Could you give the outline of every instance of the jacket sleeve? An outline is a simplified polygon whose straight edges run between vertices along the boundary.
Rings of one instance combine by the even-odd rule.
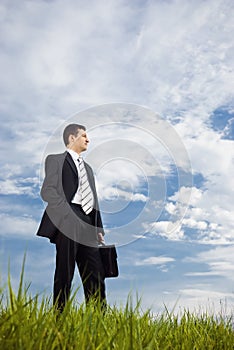
[[[48,205],[52,208],[57,208],[66,206],[68,204],[65,199],[65,197],[61,192],[62,184],[59,183],[63,180],[61,180],[61,176],[60,172],[62,172],[62,169],[60,169],[59,163],[55,156],[51,155],[48,155],[45,161],[45,177],[41,190],[41,196],[44,201],[48,203]]]

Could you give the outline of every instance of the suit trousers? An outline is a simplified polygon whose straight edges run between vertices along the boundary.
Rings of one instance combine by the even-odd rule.
[[[99,248],[82,244],[74,241],[67,237],[63,233],[59,232],[56,238],[55,245],[56,243],[56,265],[54,277],[54,304],[57,303],[58,308],[62,311],[69,296],[71,287],[72,280],[74,275],[75,265],[77,265],[82,282],[86,302],[88,302],[91,297],[97,297],[101,302],[105,303],[105,290],[104,271],[100,255]],[[88,223],[92,225],[94,224],[94,215],[95,217],[94,209],[88,216],[84,213],[80,205],[72,204],[72,208],[76,214]]]

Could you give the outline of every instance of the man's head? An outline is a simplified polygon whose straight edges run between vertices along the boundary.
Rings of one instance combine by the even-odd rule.
[[[66,146],[68,148],[73,150],[79,154],[84,151],[88,149],[87,148],[89,141],[87,135],[85,126],[77,124],[68,124],[64,130],[63,135],[63,139]]]

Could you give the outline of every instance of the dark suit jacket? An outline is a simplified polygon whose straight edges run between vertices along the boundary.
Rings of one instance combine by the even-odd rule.
[[[69,152],[65,152],[61,154],[50,155],[46,158],[45,165],[45,177],[41,191],[41,196],[44,201],[48,203],[36,235],[49,238],[52,243],[54,243],[58,232],[60,231],[73,240],[86,244],[97,244],[97,233],[100,232],[104,233],[99,207],[93,172],[91,167],[86,162],[84,163],[90,185],[92,189],[94,197],[94,204],[95,226],[91,226],[79,219],[71,207],[71,201],[78,188],[78,178],[77,169]]]

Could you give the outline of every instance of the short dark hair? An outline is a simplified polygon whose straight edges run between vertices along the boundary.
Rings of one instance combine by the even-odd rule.
[[[85,130],[86,130],[86,127],[82,125],[76,124],[70,124],[66,126],[63,132],[63,139],[66,146],[69,144],[69,136],[72,135],[77,136],[77,134],[80,129]]]

